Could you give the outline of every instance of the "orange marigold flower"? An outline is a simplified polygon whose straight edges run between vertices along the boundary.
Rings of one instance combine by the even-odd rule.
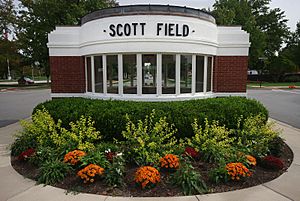
[[[142,188],[145,188],[146,186],[150,186],[155,184],[159,182],[160,182],[160,175],[159,171],[155,168],[150,166],[143,166],[138,169],[135,174],[135,178],[134,181],[142,186]]]
[[[163,158],[160,159],[160,164],[162,168],[166,168],[175,169],[179,168],[179,159],[176,155],[170,154],[165,155]]]
[[[241,177],[248,177],[252,175],[252,171],[251,173],[248,168],[241,163],[230,163],[226,165],[226,169],[228,174],[232,180],[240,180]]]
[[[83,170],[78,171],[77,176],[78,176],[85,181],[84,182],[84,183],[91,182],[91,183],[94,182],[94,178],[97,174],[98,175],[100,176],[104,174],[104,169],[101,167],[97,165],[93,164],[89,164],[89,165],[82,169]]]
[[[80,158],[86,155],[87,154],[83,151],[77,150],[73,150],[75,151],[68,152],[64,157],[64,161],[65,163],[69,163],[73,165],[77,164],[80,160]]]
[[[248,164],[254,166],[256,166],[257,163],[256,158],[250,155],[246,155],[246,159]]]

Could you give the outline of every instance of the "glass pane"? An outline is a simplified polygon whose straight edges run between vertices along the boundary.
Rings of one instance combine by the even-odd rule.
[[[87,57],[87,90],[88,92],[92,92],[92,88],[91,73],[91,57]]]
[[[204,82],[203,84],[204,78],[204,56],[197,56],[196,59],[196,92],[203,92],[203,86]]]
[[[109,55],[105,58],[107,58],[107,93],[119,94],[118,93],[118,56],[116,55]]]
[[[212,73],[212,57],[208,57],[208,61],[207,72],[207,92],[210,92],[211,90]]]
[[[162,55],[162,93],[165,94],[175,94],[176,78],[175,80],[176,74],[175,70],[176,68],[176,55]]]
[[[180,93],[191,93],[192,74],[192,55],[181,55],[181,59],[180,74]]]
[[[103,93],[103,71],[102,56],[95,56],[94,59],[94,66],[95,82],[95,92],[98,93]]]
[[[156,94],[156,55],[152,54],[148,54],[146,55],[142,55],[142,64],[143,68],[142,73],[142,93],[145,94]]]
[[[123,92],[125,94],[137,94],[137,74],[136,59],[136,55],[123,55],[123,87],[124,85]]]

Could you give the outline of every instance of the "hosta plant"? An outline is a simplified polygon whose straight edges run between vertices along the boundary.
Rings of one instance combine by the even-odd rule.
[[[159,181],[160,183],[160,175],[159,171],[155,168],[150,166],[145,166],[141,167],[136,171],[134,181],[142,187],[142,188],[151,187],[155,186]]]

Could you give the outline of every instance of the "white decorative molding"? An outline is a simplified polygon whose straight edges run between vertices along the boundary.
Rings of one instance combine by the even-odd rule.
[[[196,93],[195,95],[189,94],[173,95],[169,95],[157,96],[156,94],[150,95],[136,96],[138,95],[125,94],[121,95],[115,94],[110,94],[104,95],[106,94],[93,93],[87,92],[89,93],[51,93],[51,97],[54,98],[65,98],[78,97],[95,99],[108,100],[124,100],[129,101],[127,100],[136,101],[151,101],[155,102],[172,101],[180,101],[187,100],[202,99],[206,98],[223,97],[237,96],[246,97],[248,93],[217,93],[207,92],[206,94],[202,93]]]
[[[234,96],[247,97],[247,93],[242,93],[228,92],[224,92],[222,93],[213,93],[213,97],[227,97]]]
[[[117,54],[128,53],[185,53],[224,56],[248,56],[248,50],[250,45],[249,40],[249,34],[242,30],[241,27],[228,27],[218,26],[211,22],[204,20],[186,16],[144,15],[122,16],[108,17],[90,21],[78,27],[58,27],[48,35],[49,56],[81,56],[99,54],[108,54],[113,53]],[[117,24],[134,23],[146,23],[144,33],[144,35],[139,34],[126,36],[112,37],[109,34],[109,26],[112,24]],[[190,32],[188,36],[184,37],[166,36],[162,34],[158,36],[156,32],[157,27],[157,23],[161,23],[166,24],[171,22],[180,26],[185,25],[189,26]]]

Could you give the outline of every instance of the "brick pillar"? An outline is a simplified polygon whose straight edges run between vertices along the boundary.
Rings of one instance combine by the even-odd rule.
[[[86,88],[85,85],[85,67],[84,57],[78,56],[50,56],[51,83],[51,92],[54,93],[84,93]]]
[[[246,91],[247,77],[248,61],[248,57],[246,56],[216,56],[214,59],[214,64],[213,87],[213,92],[226,92],[230,92],[245,93]]]

